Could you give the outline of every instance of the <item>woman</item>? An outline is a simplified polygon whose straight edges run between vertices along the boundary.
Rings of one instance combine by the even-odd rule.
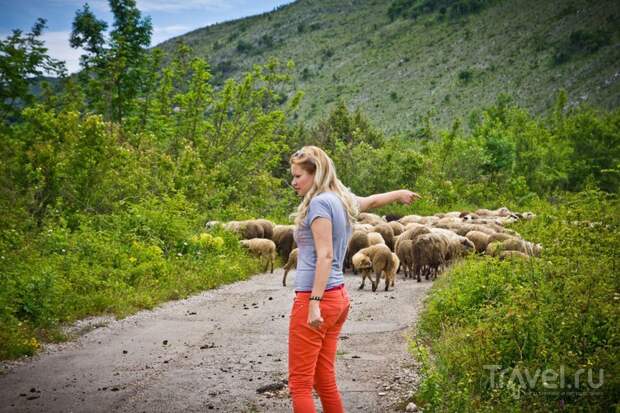
[[[397,201],[408,204],[420,196],[408,190],[402,190],[362,197],[356,197],[338,180],[333,163],[324,151],[314,146],[305,146],[290,158],[293,188],[303,199],[294,217],[295,223],[295,237],[299,250],[295,282],[296,295],[291,313],[289,331],[289,386],[295,413],[316,412],[312,396],[313,387],[317,390],[325,413],[345,412],[336,383],[334,366],[339,333],[347,317],[350,303],[344,284],[343,263],[354,218],[359,212],[378,207]]]

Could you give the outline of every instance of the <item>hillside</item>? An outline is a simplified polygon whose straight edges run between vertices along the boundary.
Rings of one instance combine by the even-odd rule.
[[[300,109],[300,118],[311,123],[326,114],[338,99],[343,99],[349,106],[366,112],[375,125],[388,132],[411,131],[419,118],[430,113],[437,124],[447,126],[457,116],[466,117],[472,109],[493,103],[499,93],[508,93],[521,105],[536,113],[544,112],[553,101],[556,91],[561,88],[567,90],[571,103],[585,102],[606,108],[617,107],[620,101],[620,3],[612,0],[594,1],[543,1],[525,0],[497,1],[479,13],[457,18],[439,18],[439,13],[429,13],[415,19],[400,17],[391,22],[387,12],[391,2],[374,0],[300,0],[270,13],[211,26],[188,33],[158,46],[169,52],[177,41],[184,41],[192,47],[195,54],[207,58],[217,79],[237,76],[254,64],[264,62],[270,57],[295,61],[296,86],[306,93]]]

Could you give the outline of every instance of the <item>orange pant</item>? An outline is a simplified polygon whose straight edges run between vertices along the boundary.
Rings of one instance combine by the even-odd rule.
[[[319,329],[311,328],[307,322],[310,293],[297,293],[293,305],[290,318],[289,335],[289,379],[288,384],[293,403],[294,413],[311,413],[316,412],[311,390],[315,388],[320,398],[324,413],[340,413],[345,411],[335,380],[335,359],[339,333],[347,317],[350,303],[346,288],[337,290],[326,291],[320,304],[321,314],[324,321]]]

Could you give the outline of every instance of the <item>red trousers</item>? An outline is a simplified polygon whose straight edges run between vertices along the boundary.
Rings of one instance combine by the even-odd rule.
[[[310,293],[297,293],[293,305],[290,318],[289,335],[289,379],[288,383],[295,413],[315,413],[315,408],[311,389],[316,389],[321,401],[324,413],[340,413],[345,411],[336,383],[335,374],[335,360],[339,334],[348,314],[350,302],[346,289],[342,288],[338,290],[326,291],[320,303],[321,315],[324,321],[318,330],[309,326],[307,320]]]

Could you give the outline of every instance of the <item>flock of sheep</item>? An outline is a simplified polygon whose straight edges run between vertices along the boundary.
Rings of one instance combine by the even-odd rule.
[[[393,286],[396,275],[402,268],[405,278],[416,278],[420,283],[422,275],[427,279],[436,277],[439,272],[458,259],[470,253],[485,254],[502,258],[514,257],[526,259],[540,254],[542,247],[522,239],[519,234],[504,225],[523,219],[533,219],[534,213],[514,213],[504,207],[495,210],[481,209],[474,212],[456,212],[440,213],[430,216],[408,215],[403,217],[393,216],[382,217],[369,213],[360,213],[354,226],[344,263],[344,269],[352,269],[354,273],[360,272],[362,276],[361,290],[367,278],[371,281],[373,292],[377,289],[381,278],[385,278],[385,290]],[[297,266],[297,250],[293,235],[294,225],[277,225],[266,219],[223,222],[213,221],[206,224],[208,229],[221,224],[226,230],[236,233],[241,239],[241,244],[265,261],[265,272],[270,268],[273,273],[275,259],[278,254],[286,261],[282,283],[285,287],[288,273]]]

